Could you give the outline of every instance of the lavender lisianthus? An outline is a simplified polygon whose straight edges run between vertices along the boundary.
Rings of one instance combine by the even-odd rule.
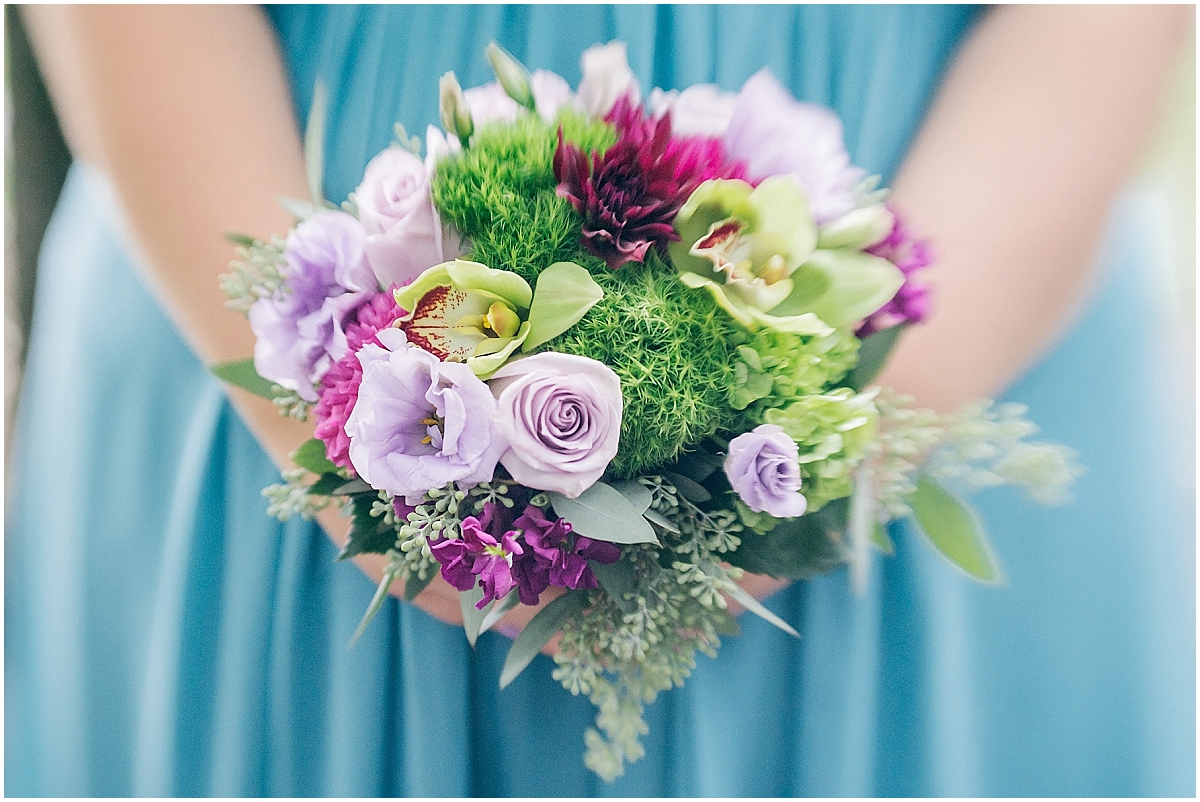
[[[620,378],[607,366],[593,359],[547,351],[508,363],[493,375],[490,387],[497,398],[496,428],[509,447],[499,459],[515,481],[532,488],[558,492],[574,499],[601,477],[618,450],[622,413]]]
[[[801,479],[798,461],[798,446],[779,425],[763,424],[750,431],[742,434],[730,441],[728,454],[724,463],[724,471],[734,491],[751,510],[781,518],[797,517],[803,514],[807,506],[806,498],[800,493]]]
[[[288,237],[285,245],[283,273],[287,287],[270,297],[258,299],[249,310],[249,323],[256,337],[254,357],[256,371],[265,378],[295,392],[304,400],[314,402],[319,399],[315,388],[331,365],[347,352],[347,344],[343,325],[348,315],[378,291],[378,285],[364,257],[365,231],[354,217],[343,212],[329,211],[312,216],[299,224]]]
[[[409,283],[428,268],[459,255],[459,241],[452,233],[444,230],[430,193],[430,179],[434,159],[424,160],[404,148],[392,146],[379,153],[367,165],[363,179],[354,194],[359,218],[366,233],[365,248],[366,259],[381,286]]]
[[[841,122],[835,113],[821,106],[798,102],[765,67],[750,78],[742,88],[724,136],[724,141],[729,158],[745,161],[747,178],[754,183],[773,175],[793,174],[797,177],[807,192],[812,213],[818,224],[824,224],[840,217],[855,208],[855,189],[865,176],[864,171],[851,165],[844,142]]]
[[[358,475],[372,486],[417,504],[429,490],[454,482],[468,486],[492,478],[498,458],[507,446],[492,421],[497,404],[487,386],[463,364],[441,362],[431,354],[408,343],[402,331],[389,327],[375,334],[379,345],[367,343],[357,352],[363,371],[357,401],[345,424],[351,462]]]

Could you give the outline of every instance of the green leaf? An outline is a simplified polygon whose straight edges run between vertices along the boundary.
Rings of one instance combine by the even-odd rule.
[[[319,478],[314,484],[309,487],[309,494],[313,495],[330,496],[338,488],[346,484],[347,480],[343,477],[334,473],[326,473]]]
[[[895,552],[895,548],[884,524],[876,522],[872,534],[872,541],[877,548],[884,554],[888,556],[894,556]]]
[[[973,578],[989,584],[1003,583],[1002,572],[989,544],[980,522],[972,509],[930,477],[923,475],[918,479],[916,489],[909,501],[918,525],[938,551]]]
[[[586,269],[572,262],[556,262],[542,271],[538,278],[528,319],[531,326],[530,333],[521,350],[527,353],[564,332],[580,320],[603,296],[603,291]]]
[[[348,538],[337,559],[344,560],[360,554],[369,553],[384,554],[395,546],[396,536],[393,528],[385,524],[382,517],[375,517],[370,515],[373,503],[378,497],[374,492],[367,494],[362,494],[352,498],[352,524]]]
[[[800,637],[798,632],[786,622],[768,609],[739,585],[734,584],[732,588],[726,591],[730,597],[735,600],[749,611],[762,618],[782,630],[796,637]]]
[[[838,499],[827,504],[818,511],[797,518],[783,519],[765,535],[747,531],[741,537],[742,542],[738,549],[727,556],[729,562],[750,572],[795,580],[808,579],[833,571],[845,563],[846,549],[842,537],[847,525],[849,503],[847,499]]]
[[[407,602],[413,602],[418,595],[429,585],[438,573],[436,569],[430,571],[424,579],[414,576],[409,578],[405,583],[403,599]]]
[[[611,564],[602,564],[595,561],[588,561],[590,566],[599,583],[611,599],[626,612],[634,612],[631,608],[636,606],[625,599],[625,594],[634,592],[636,587],[636,574],[634,565],[629,561],[623,559]]]
[[[314,92],[305,131],[304,148],[304,156],[309,189],[313,204],[320,204],[323,199],[322,183],[323,175],[324,141],[326,122],[326,91],[322,82],[318,79],[314,87]]]
[[[648,509],[643,512],[643,517],[664,529],[675,534],[680,534],[680,530],[676,524],[654,509]]]
[[[862,340],[858,357],[858,363],[847,379],[847,385],[856,391],[860,391],[876,378],[884,366],[900,335],[908,324],[903,324],[878,331]]]
[[[273,383],[263,378],[256,372],[253,358],[219,363],[210,367],[210,372],[226,383],[267,399],[273,399],[275,395],[272,390]]]
[[[330,493],[338,496],[354,495],[362,493],[375,492],[372,487],[359,477],[351,480],[345,480]]]
[[[483,609],[478,609],[474,606],[483,598],[483,588],[477,584],[469,590],[461,591],[459,595],[460,605],[463,621],[464,632],[471,647],[474,648],[483,622],[494,604],[494,600],[488,603]]]
[[[693,503],[698,504],[711,500],[711,493],[698,483],[680,474],[668,472],[663,475],[673,483],[680,494]]]
[[[233,245],[249,248],[253,247],[256,243],[255,237],[239,232],[230,230],[224,234],[224,238]]]
[[[610,485],[626,498],[639,514],[643,514],[651,505],[653,497],[649,489],[637,481],[614,482]]]
[[[302,221],[314,215],[320,210],[319,206],[311,202],[280,196],[276,200],[284,210],[290,213],[298,221]]]
[[[337,467],[327,459],[325,444],[321,441],[314,438],[305,442],[290,454],[290,458],[295,465],[318,475],[336,473]]]
[[[519,603],[519,594],[515,589],[502,599],[499,604],[493,604],[481,624],[479,632],[481,634],[490,630],[494,625],[500,621],[502,617]]]
[[[505,688],[515,679],[571,617],[580,613],[588,606],[588,595],[586,591],[575,590],[558,597],[537,613],[517,637],[509,651],[500,678],[500,689]]]
[[[385,572],[379,585],[364,615],[350,640],[347,648],[352,648],[364,632],[387,598],[390,587],[395,578],[395,573]]]
[[[573,530],[586,537],[607,542],[624,544],[643,543],[658,543],[653,529],[625,496],[604,482],[596,482],[575,500],[553,491],[548,494],[555,512],[572,525]]]
[[[704,482],[723,462],[720,458],[702,451],[688,452],[680,454],[674,466],[676,472],[698,482]]]

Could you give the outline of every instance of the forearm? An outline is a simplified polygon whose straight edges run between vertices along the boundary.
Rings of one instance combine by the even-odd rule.
[[[900,210],[934,242],[940,260],[927,274],[934,289],[932,316],[906,333],[879,382],[916,396],[920,405],[948,411],[973,398],[995,395],[1050,345],[1076,311],[1087,288],[1102,229],[1113,196],[1126,178],[1152,125],[1166,72],[1192,21],[1189,7],[1111,6],[1003,6],[987,14],[952,65],[930,113],[895,182],[893,198]]]

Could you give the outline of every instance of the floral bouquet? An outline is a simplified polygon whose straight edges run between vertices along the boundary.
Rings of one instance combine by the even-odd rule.
[[[900,332],[926,315],[929,293],[917,280],[932,251],[912,234],[873,179],[850,163],[836,114],[796,100],[764,69],[733,95],[706,85],[642,96],[619,42],[586,50],[578,90],[553,73],[527,70],[494,43],[486,50],[498,81],[463,92],[452,73],[441,78],[441,129],[429,126],[424,149],[398,125],[396,142],[369,162],[359,188],[338,208],[320,194],[324,100],[319,86],[305,136],[312,202],[283,201],[299,221],[284,240],[230,236],[241,248],[222,287],[257,335],[254,358],[213,368],[225,380],[273,399],[285,415],[316,418],[315,437],[294,452],[285,483],[265,489],[272,513],[283,519],[338,503],[353,522],[342,556],[387,554],[387,569],[359,633],[399,578],[410,601],[439,573],[461,594],[464,631],[471,644],[515,606],[547,602],[515,639],[499,680],[503,688],[558,634],[555,678],[574,694],[587,694],[600,711],[586,738],[586,765],[610,781],[642,755],[643,706],[688,676],[698,650],[714,657],[721,637],[739,632],[728,599],[794,635],[796,631],[738,586],[744,570],[798,581],[848,564],[859,584],[872,547],[892,553],[885,523],[911,515],[936,548],[971,576],[994,583],[1001,573],[975,516],[950,489],[1018,482],[1046,503],[1060,501],[1077,470],[1065,448],[1025,441],[1035,430],[1016,405],[978,404],[948,417],[909,408],[909,400],[870,386]]]

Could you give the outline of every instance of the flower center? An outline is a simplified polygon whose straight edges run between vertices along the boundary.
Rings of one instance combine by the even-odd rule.
[[[430,445],[440,450],[443,440],[444,420],[436,414],[436,412],[431,411],[429,415],[420,422],[426,426],[427,435],[421,441],[422,444]]]

